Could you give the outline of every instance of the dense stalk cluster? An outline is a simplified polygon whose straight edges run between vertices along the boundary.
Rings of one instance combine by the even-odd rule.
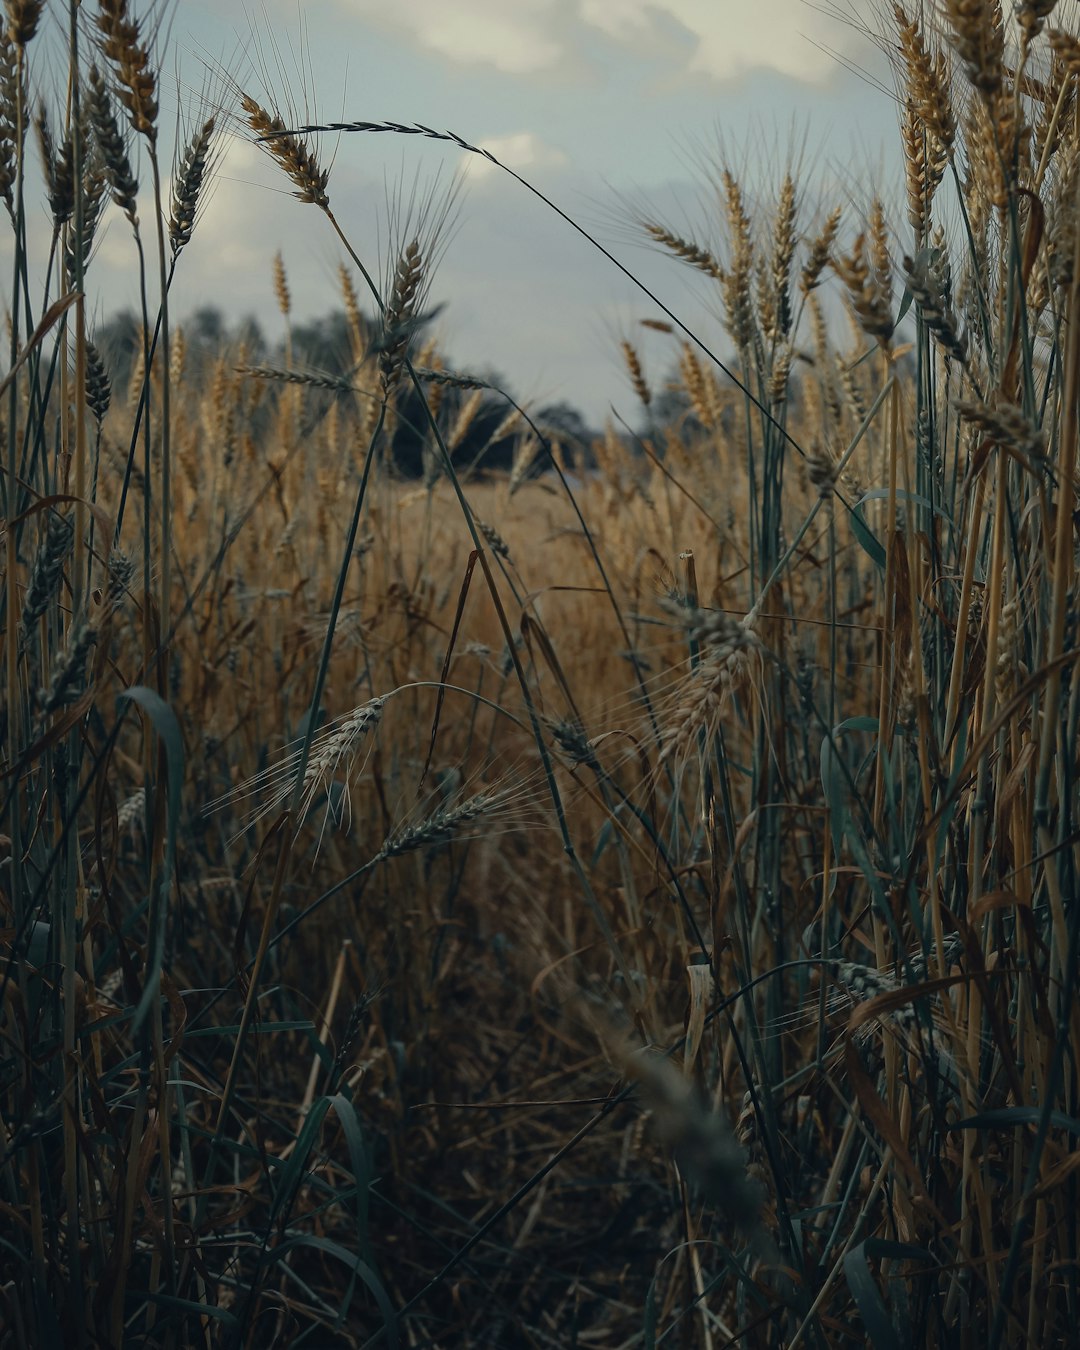
[[[44,42],[43,5],[6,0],[0,42],[0,171],[15,284],[2,406],[0,960],[0,1350],[73,1341],[97,1345],[647,1345],[1016,1347],[1073,1344],[1080,1290],[1074,1137],[1080,1114],[1080,582],[1078,578],[1080,46],[1073,9],[1041,0],[960,0],[882,11],[904,172],[835,208],[817,165],[781,164],[773,191],[723,159],[710,169],[719,229],[703,241],[670,227],[672,203],[642,209],[639,234],[701,291],[718,322],[700,333],[578,226],[642,300],[618,338],[626,388],[602,428],[555,401],[535,411],[444,351],[430,302],[456,190],[405,188],[390,200],[382,274],[332,212],[318,134],[238,90],[238,120],[345,255],[333,320],[309,325],[281,254],[266,260],[277,334],[177,314],[227,109],[181,109],[166,157],[157,33],[128,0],[75,5],[67,45]],[[141,297],[136,319],[94,325],[95,254],[112,212]],[[415,123],[348,122],[338,159],[363,137],[423,137],[432,152],[497,158],[454,133]],[[79,68],[46,72],[62,50]]]

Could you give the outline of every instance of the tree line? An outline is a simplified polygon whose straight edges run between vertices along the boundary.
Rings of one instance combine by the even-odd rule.
[[[291,327],[288,349],[284,340],[269,341],[257,320],[250,316],[231,323],[217,307],[207,306],[196,310],[181,326],[185,342],[185,369],[195,380],[207,375],[223,353],[236,353],[245,365],[286,368],[336,377],[347,376],[354,365],[350,323],[343,309]],[[475,463],[480,470],[507,471],[511,467],[515,432],[495,436],[510,409],[505,399],[493,390],[513,391],[497,371],[468,371],[492,386],[492,393],[486,394],[455,454],[460,463]],[[141,324],[133,310],[116,313],[97,328],[93,340],[115,387],[125,388],[143,351]],[[411,391],[401,399],[391,452],[396,469],[405,477],[422,477],[429,429],[417,392]],[[529,413],[538,425],[556,432],[570,464],[587,463],[591,457],[590,446],[598,433],[572,404],[558,400]],[[450,416],[469,394],[453,387],[445,390],[444,405]],[[447,369],[455,369],[451,361],[443,361]]]

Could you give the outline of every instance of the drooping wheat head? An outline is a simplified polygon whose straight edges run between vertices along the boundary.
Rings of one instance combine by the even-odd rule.
[[[249,127],[263,148],[294,185],[294,195],[299,201],[315,205],[324,210],[329,208],[330,201],[327,189],[330,171],[320,167],[316,154],[302,137],[288,133],[286,124],[279,114],[269,112],[245,92],[241,97],[241,105]]]

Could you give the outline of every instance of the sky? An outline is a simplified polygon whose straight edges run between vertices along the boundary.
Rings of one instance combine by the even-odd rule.
[[[885,74],[880,55],[859,27],[802,0],[386,0],[266,0],[258,8],[229,0],[179,0],[167,9],[159,32],[163,119],[194,121],[203,90],[221,91],[223,72],[262,101],[309,118],[420,121],[489,148],[598,238],[702,335],[723,345],[716,300],[698,277],[645,245],[634,223],[643,213],[722,251],[722,216],[708,178],[726,161],[759,200],[770,201],[788,164],[798,168],[808,228],[834,204],[847,203],[852,234],[875,188],[899,205],[892,99],[851,67]],[[443,350],[458,370],[499,372],[517,395],[543,403],[566,399],[598,426],[613,408],[625,417],[636,415],[618,350],[623,336],[638,344],[654,384],[669,374],[675,353],[670,340],[640,326],[659,311],[571,227],[508,175],[450,145],[391,135],[347,135],[319,139],[333,209],[355,249],[377,276],[387,268],[388,202],[447,188],[462,174],[453,227],[430,288]],[[325,314],[340,304],[335,275],[344,250],[317,208],[293,200],[288,183],[234,121],[223,141],[213,189],[179,269],[171,304],[179,316],[215,304],[231,319],[254,314],[272,339],[282,331],[272,285],[272,258],[281,249],[298,322]],[[93,269],[96,313],[107,314],[136,300],[131,240],[125,222],[112,212]]]

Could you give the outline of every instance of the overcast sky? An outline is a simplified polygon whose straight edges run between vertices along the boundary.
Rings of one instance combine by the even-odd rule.
[[[256,7],[229,0],[181,0],[170,9],[166,68],[179,71],[179,104],[189,108],[206,80],[205,65],[227,70],[258,97],[290,95],[299,110],[327,118],[421,121],[488,147],[598,235],[678,311],[716,336],[697,276],[651,253],[634,239],[630,226],[634,205],[717,246],[724,238],[701,166],[723,151],[748,182],[773,191],[789,158],[799,155],[807,201],[852,201],[851,226],[876,186],[899,202],[893,156],[894,113],[890,98],[845,67],[850,61],[881,72],[880,58],[864,35],[802,0],[383,0],[270,0]],[[643,347],[649,373],[659,380],[670,363],[665,340],[638,327],[654,311],[606,261],[517,183],[474,158],[460,203],[457,228],[432,285],[445,349],[459,368],[496,367],[520,395],[545,401],[566,397],[599,423],[611,404],[634,416],[618,353],[618,337],[628,334]],[[216,187],[181,265],[173,295],[180,315],[210,302],[232,317],[254,313],[272,336],[281,330],[271,283],[271,259],[279,247],[284,255],[298,320],[325,313],[338,304],[335,273],[343,252],[317,209],[291,200],[288,185],[260,151],[234,133],[219,163]],[[386,244],[386,200],[400,182],[450,180],[469,158],[452,146],[390,136],[350,135],[319,142],[324,161],[333,160],[329,189],[335,211],[361,255],[377,269]],[[98,312],[107,312],[135,298],[127,224],[112,213],[93,273],[102,284]],[[161,101],[170,118],[177,102],[175,79]]]

